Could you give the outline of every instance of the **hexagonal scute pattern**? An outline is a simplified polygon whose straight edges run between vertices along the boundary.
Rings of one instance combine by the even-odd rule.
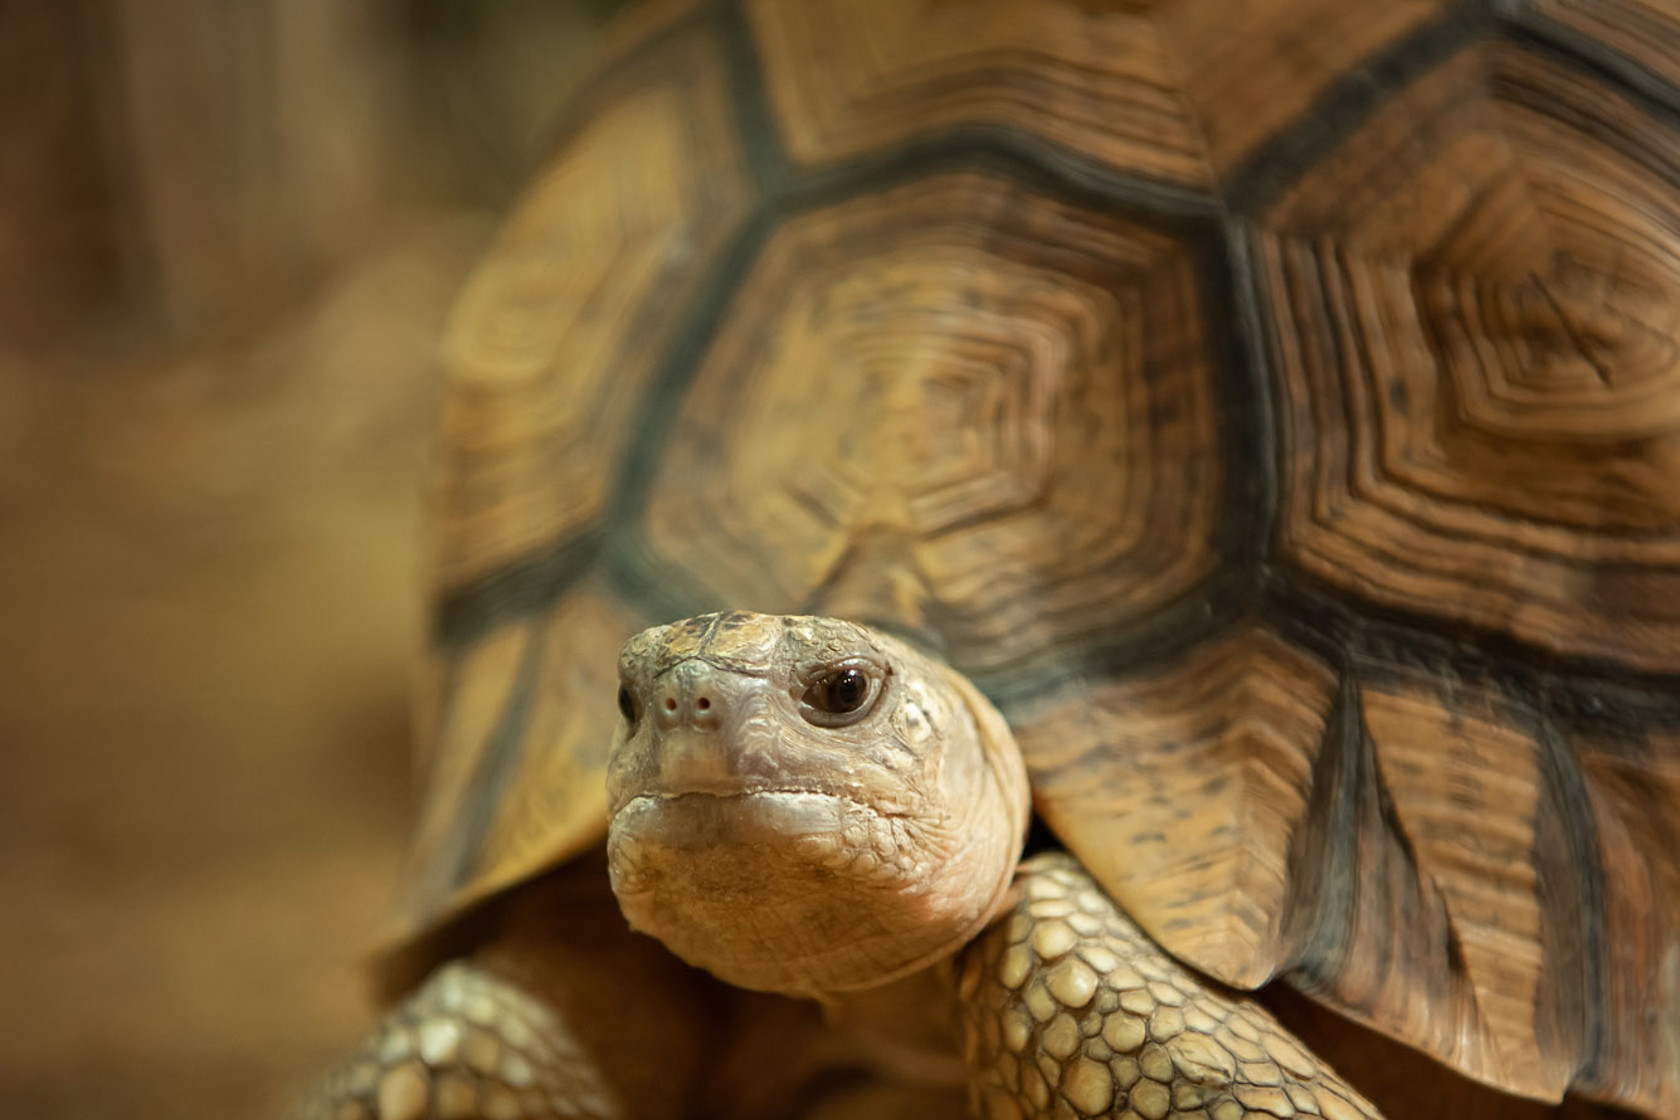
[[[927,176],[788,220],[767,245],[703,361],[672,432],[648,504],[645,547],[733,606],[774,612],[797,610],[939,628],[953,664],[972,670],[995,668],[1139,619],[1181,595],[1212,569],[1224,486],[1196,241],[1059,201],[995,173],[965,171]]]
[[[1680,134],[1671,115],[1655,113],[1545,54],[1497,41],[1465,50],[1400,91],[1282,195],[1252,238],[1254,272],[1278,394],[1283,481],[1278,542],[1285,561],[1356,598],[1510,634],[1546,649],[1652,672],[1680,671],[1680,327],[1680,262],[1673,254],[1673,231],[1680,226]]]
[[[968,129],[1011,128],[1036,133],[1113,167],[1138,170],[1180,185],[1206,184],[1210,174],[1195,121],[1174,79],[1174,61],[1149,14],[1116,6],[1106,11],[1052,0],[985,0],[957,5],[829,0],[793,5],[771,1],[750,5],[754,29],[761,41],[771,95],[782,119],[784,138],[796,160],[822,164],[906,141]]]
[[[1105,895],[1070,856],[1036,856],[1019,870],[1017,904],[967,951],[961,969],[964,1056],[971,1069],[978,1115],[989,1120],[1022,1120],[1027,1117],[1105,1116],[1134,1120],[1285,1120],[1303,1114],[1334,1120],[1376,1120],[1380,1113],[1251,1000],[1211,989],[1163,954]]]
[[[730,113],[721,47],[713,36],[694,33],[634,59],[591,92],[597,111],[580,113],[523,197],[462,292],[443,349],[447,375],[441,412],[439,458],[430,500],[434,546],[431,577],[445,596],[588,529],[603,514],[620,446],[674,324],[661,310],[693,294],[713,256],[742,217],[751,195]]]
[[[421,921],[536,870],[598,834],[599,795],[574,792],[597,770],[618,628],[719,608],[826,612],[913,631],[1006,704],[1027,754],[1043,819],[1167,951],[1231,984],[1292,977],[1319,999],[1479,1079],[1540,1098],[1570,1092],[1680,1116],[1680,859],[1667,822],[1680,818],[1680,492],[1679,15],[1655,1],[981,0],[703,0],[679,9],[602,72],[463,302],[450,353],[438,516],[439,652],[429,709],[435,744],[417,862]],[[1084,1073],[1053,1109],[1097,1099]]]
[[[1231,178],[1259,148],[1298,119],[1327,88],[1441,13],[1446,0],[1394,0],[1375,8],[1325,0],[1260,5],[1239,0],[1150,0],[1113,4],[1058,0],[977,0],[956,4],[893,0],[815,0],[797,4],[755,0],[748,5],[783,138],[796,161],[829,164],[916,140],[964,133],[1005,132],[1052,142],[1064,152],[1143,179],[1200,189]]]

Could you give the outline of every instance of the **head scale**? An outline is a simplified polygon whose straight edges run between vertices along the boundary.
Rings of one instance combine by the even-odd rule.
[[[608,762],[609,853],[614,889],[632,926],[663,939],[675,953],[740,986],[802,994],[842,991],[884,983],[932,962],[970,939],[996,911],[1013,874],[1028,814],[1025,766],[1001,718],[967,681],[890,637],[854,624],[829,618],[729,613],[698,617],[644,632],[628,642],[620,659],[620,723]]]

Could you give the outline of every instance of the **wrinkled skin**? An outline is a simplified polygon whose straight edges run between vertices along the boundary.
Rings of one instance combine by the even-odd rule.
[[[622,721],[609,760],[609,856],[614,889],[632,926],[658,937],[680,956],[743,988],[813,995],[875,986],[919,970],[973,939],[1000,907],[1016,866],[1028,813],[1027,777],[1017,750],[1003,749],[981,724],[996,716],[963,702],[973,689],[904,644],[850,623],[830,619],[729,613],[651,629],[629,642],[620,660]]]
[[[446,962],[299,1105],[299,1120],[550,1120],[564,1118],[953,1116],[963,1104],[978,1117],[1269,1120],[1302,1112],[1332,1120],[1380,1120],[1379,1112],[1252,999],[1205,982],[1162,953],[1068,853],[1020,858],[1029,805],[1025,764],[1001,715],[960,675],[892,639],[845,621],[732,613],[687,620],[634,637],[621,656],[620,726],[609,758],[609,876],[590,858],[525,886],[467,957]],[[625,918],[733,988],[684,967],[649,938],[617,935],[602,880],[609,878]]]

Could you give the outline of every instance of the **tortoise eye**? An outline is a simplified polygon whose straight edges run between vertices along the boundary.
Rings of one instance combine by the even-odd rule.
[[[634,723],[636,718],[636,711],[633,696],[627,687],[621,685],[617,695],[617,700],[619,711],[627,722]]]
[[[855,668],[848,668],[825,679],[818,687],[814,705],[831,714],[849,714],[861,707],[868,694],[868,679],[862,671]]]
[[[879,691],[878,680],[862,667],[849,665],[836,667],[815,678],[806,689],[801,699],[801,711],[807,720],[820,726],[838,726],[853,722],[865,715]]]

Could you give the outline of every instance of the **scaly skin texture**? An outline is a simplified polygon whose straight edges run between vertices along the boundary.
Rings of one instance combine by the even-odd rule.
[[[597,852],[526,886],[482,916],[462,957],[442,964],[412,990],[303,1103],[292,1120],[536,1120],[552,1116],[674,1120],[692,1114],[717,1054],[711,1026],[734,994],[684,966],[649,939],[630,937],[606,886],[604,861]]]
[[[953,955],[925,956],[955,928],[974,941],[955,953],[958,1008],[973,1111],[996,1118],[1108,1116],[1129,1120],[1287,1120],[1301,1112],[1331,1120],[1378,1120],[1379,1113],[1252,1001],[1204,985],[1133,926],[1071,855],[1042,855],[1019,867],[1024,767],[1010,730],[985,698],[952,670],[866,628],[831,619],[730,613],[655,628],[631,640],[620,660],[623,722],[609,762],[612,882],[628,917],[689,961],[735,983],[824,999],[841,1023],[897,1031],[943,993],[905,978],[902,961],[917,960],[949,979]],[[846,667],[859,667],[869,681],[841,705],[829,689]],[[870,820],[890,821],[899,839],[884,846]],[[952,920],[1001,910],[1003,918],[964,927]],[[1000,853],[982,861],[949,858],[949,851]],[[868,937],[867,953],[847,952]]]
[[[990,1118],[1115,1116],[1121,1120],[1287,1120],[1301,1113],[1333,1120],[1380,1120],[1378,1112],[1250,1000],[1203,984],[1148,940],[1070,855],[1041,855],[1017,866],[1027,810],[1025,769],[1010,730],[987,700],[952,670],[890,638],[839,620],[726,613],[654,629],[632,640],[620,662],[622,726],[608,767],[613,815],[607,848],[505,899],[470,957],[442,965],[306,1101],[293,1120],[486,1120],[848,1117],[954,1107],[966,1075],[972,1112]],[[624,928],[625,915],[694,963],[742,986],[820,999],[829,1013],[825,1031],[813,1005],[721,986]],[[849,701],[833,683],[854,670]],[[618,908],[601,891],[609,868]]]
[[[971,1095],[975,1114],[988,1120],[1021,1120],[1028,1117],[1115,1117],[1127,1120],[1283,1120],[1300,1115],[1335,1120],[1378,1120],[1379,1113],[1254,1001],[1203,983],[1167,956],[1113,904],[1072,856],[1059,853],[1036,856],[1020,865],[1015,905],[963,953],[959,980],[964,1054],[972,1074]]]
[[[616,1097],[552,1010],[514,985],[467,961],[448,963],[379,1025],[355,1052],[297,1107],[290,1120],[533,1120],[562,1117],[606,1120],[623,1114]]]

